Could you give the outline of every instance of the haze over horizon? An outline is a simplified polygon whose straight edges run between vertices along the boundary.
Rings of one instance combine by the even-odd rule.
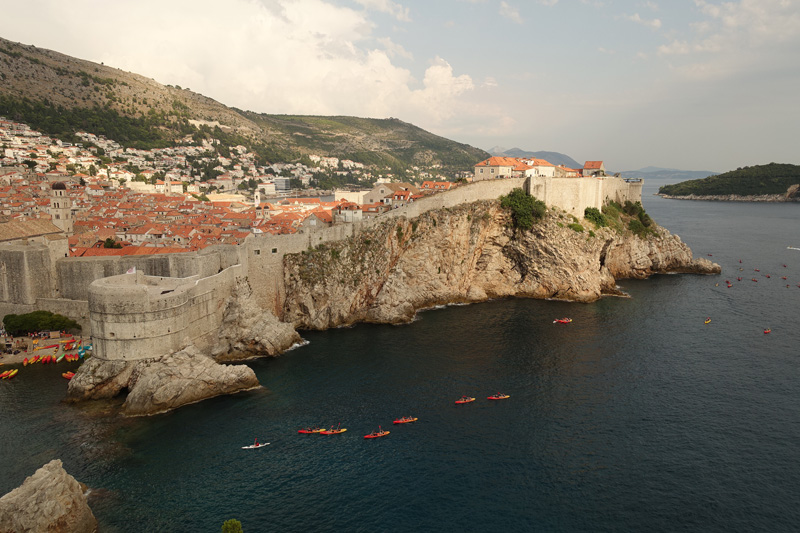
[[[380,118],[395,117],[437,134],[487,150],[496,145],[562,152],[580,161],[602,159],[610,170],[631,170],[649,166],[719,172],[768,162],[797,163],[796,127],[800,114],[796,96],[800,80],[800,0],[675,1],[601,0],[438,0],[231,0],[223,6],[209,0],[141,1],[136,4],[33,0],[4,7],[0,27],[2,37],[151,77],[158,82],[186,87],[233,107],[271,114],[349,115]]]

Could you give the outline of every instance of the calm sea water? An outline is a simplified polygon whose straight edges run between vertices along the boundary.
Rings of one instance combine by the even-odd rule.
[[[79,408],[61,403],[65,391],[64,366],[24,368],[13,382],[0,382],[0,494],[10,491],[49,459],[62,458],[67,471],[93,488],[90,503],[105,532],[217,532],[228,517],[241,520],[245,531],[677,531],[796,531],[800,522],[800,468],[797,451],[800,440],[800,252],[786,248],[800,245],[800,206],[667,201],[651,196],[659,183],[646,184],[644,206],[655,219],[682,237],[699,256],[709,254],[724,267],[721,276],[670,275],[620,283],[631,299],[608,298],[589,305],[529,300],[507,300],[427,311],[413,324],[402,326],[361,325],[353,328],[303,334],[310,344],[275,359],[252,362],[264,389],[207,401],[152,418],[130,420],[104,414],[100,405]],[[297,435],[299,426],[341,424],[349,430],[339,436]],[[380,426],[392,432],[383,439],[365,440],[361,437]],[[416,423],[393,427],[392,419],[408,414],[420,418]],[[272,444],[259,450],[241,450],[256,437]],[[478,397],[473,404],[455,406],[454,400],[465,394]],[[501,390],[511,399],[492,403],[485,397]],[[572,316],[572,325],[553,324],[554,317]]]

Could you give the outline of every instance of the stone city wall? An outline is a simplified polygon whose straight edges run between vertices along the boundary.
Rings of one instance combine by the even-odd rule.
[[[203,350],[210,348],[215,341],[222,321],[226,302],[232,293],[237,277],[243,273],[243,267],[235,265],[209,277],[170,278],[147,276],[140,272],[110,277],[93,281],[89,288],[89,311],[95,353],[99,358],[131,360],[147,359],[172,353],[191,343]]]
[[[611,200],[623,203],[628,199],[632,202],[641,201],[642,182],[636,182],[630,183],[620,178],[610,177],[586,177],[582,178],[568,177],[532,177],[530,182],[529,193],[549,206],[556,206],[579,218],[583,218],[585,209],[590,206],[599,209]]]

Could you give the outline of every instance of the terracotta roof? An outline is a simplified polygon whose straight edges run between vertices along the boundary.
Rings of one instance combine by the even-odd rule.
[[[53,224],[50,220],[38,219],[32,219],[23,221],[12,221],[0,224],[0,242],[4,242],[53,234],[60,234],[61,230]]]
[[[599,169],[602,167],[603,163],[602,161],[586,161],[584,167],[582,168],[587,169]]]

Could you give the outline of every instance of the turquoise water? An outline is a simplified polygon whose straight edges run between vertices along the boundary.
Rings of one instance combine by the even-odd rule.
[[[800,331],[800,252],[785,248],[800,245],[800,206],[669,201],[649,196],[659,184],[646,184],[644,204],[654,219],[682,236],[698,255],[711,254],[724,267],[721,277],[674,275],[619,283],[632,298],[608,298],[590,305],[528,300],[506,300],[426,311],[413,324],[402,326],[362,325],[352,328],[302,334],[310,343],[275,359],[251,363],[264,389],[211,400],[158,417],[128,420],[102,414],[100,407],[78,408],[61,403],[67,383],[59,376],[65,366],[26,369],[13,382],[0,382],[0,457],[5,458],[0,493],[10,491],[49,459],[61,458],[68,472],[94,488],[89,501],[105,532],[218,531],[224,519],[238,518],[246,531],[346,530],[417,531],[714,531],[794,531],[800,522],[797,453],[800,436]],[[297,435],[297,429],[308,424],[341,425],[349,430],[337,436]],[[383,439],[362,439],[380,425],[392,433]],[[417,423],[394,426],[391,420],[406,415],[420,417]],[[241,450],[255,438],[272,444],[259,450]],[[492,403],[485,397],[501,390],[512,397]],[[477,397],[474,403],[456,406],[454,400],[465,394]],[[554,317],[572,316],[572,325],[553,324]]]

